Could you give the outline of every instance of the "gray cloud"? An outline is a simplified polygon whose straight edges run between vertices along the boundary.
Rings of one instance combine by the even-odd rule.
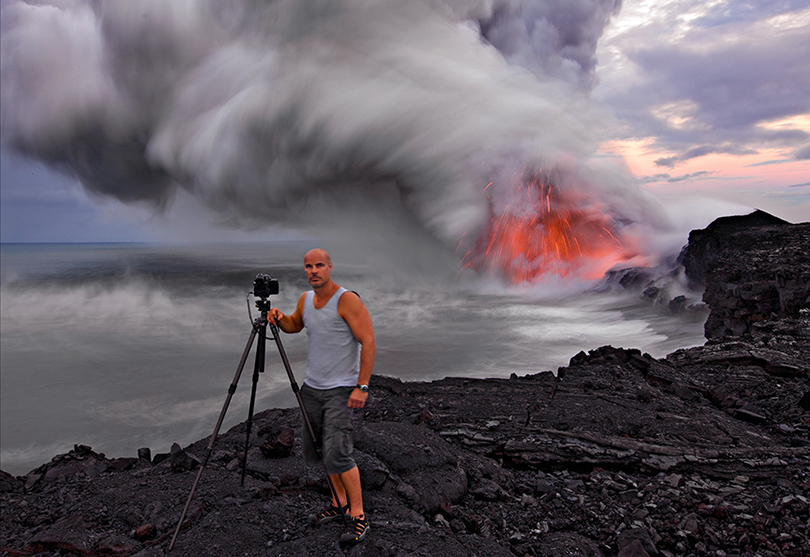
[[[783,159],[776,159],[774,160],[769,160],[751,164],[744,166],[747,168],[780,165],[792,162],[791,160]]]
[[[793,1],[771,2],[748,2],[724,2],[693,22],[691,30],[676,42],[645,36],[641,30],[622,38],[622,48],[636,69],[633,80],[612,82],[600,94],[625,123],[626,137],[656,137],[656,149],[672,151],[678,154],[661,163],[667,165],[709,153],[749,154],[764,146],[801,149],[810,138],[807,132],[797,129],[773,129],[760,125],[810,112],[810,34],[806,26],[776,33],[756,22],[767,16],[803,11],[806,19],[806,2]]]
[[[671,175],[667,173],[661,173],[657,174],[640,177],[640,180],[644,183],[650,183],[664,181],[668,181],[671,177]]]
[[[302,218],[312,197],[390,197],[390,187],[426,228],[445,240],[476,232],[499,193],[498,186],[483,192],[487,180],[508,179],[525,165],[556,170],[560,187],[582,190],[603,199],[601,205],[623,223],[639,219],[652,206],[620,169],[590,170],[588,158],[601,128],[581,93],[592,85],[596,43],[619,0],[533,0],[516,4],[508,0],[379,0],[372,5],[356,0],[282,0],[266,3],[225,0],[143,0],[137,1],[58,0],[11,3],[4,8],[0,81],[3,145],[77,178],[90,193],[162,207],[181,189],[244,224]],[[517,40],[508,40],[501,30],[523,27]]]
[[[654,160],[656,166],[673,168],[681,161],[680,157],[675,156],[671,157],[664,157]]]
[[[703,177],[710,176],[714,172],[704,171],[698,171],[698,172],[686,174],[681,176],[675,177],[671,177],[666,180],[669,182],[681,182]]]
[[[728,0],[711,7],[705,15],[696,20],[697,25],[707,28],[711,28],[732,23],[754,22],[769,17],[796,12],[807,8],[806,0]]]
[[[679,155],[670,157],[664,157],[654,160],[655,166],[674,167],[679,163],[711,154],[733,154],[738,155],[753,154],[757,151],[752,148],[735,144],[726,144],[724,145],[700,145],[692,148]]]
[[[794,156],[795,160],[810,160],[810,144],[800,148],[795,151]]]
[[[668,173],[663,173],[646,176],[641,178],[641,181],[645,183],[662,182],[674,183],[688,181],[697,178],[701,178],[710,176],[714,173],[710,171],[697,171],[699,172],[690,173],[678,176],[673,176]]]
[[[544,78],[551,76],[574,83],[583,90],[590,90],[594,86],[596,62],[595,50],[606,24],[621,9],[621,0],[548,0],[541,2],[502,2],[491,16],[480,20],[483,36],[504,54],[507,60],[528,68]]]

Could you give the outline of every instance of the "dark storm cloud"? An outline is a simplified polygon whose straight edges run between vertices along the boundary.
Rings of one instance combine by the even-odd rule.
[[[778,30],[758,20],[766,16],[781,14],[788,18],[793,11],[807,8],[806,2],[725,2],[693,22],[693,26],[684,36],[666,41],[646,40],[643,30],[625,38],[623,45],[629,60],[635,67],[633,78],[626,83],[615,83],[605,94],[608,103],[614,106],[619,117],[630,123],[629,137],[656,137],[655,149],[678,153],[658,164],[669,165],[708,153],[744,154],[754,152],[761,147],[803,148],[810,137],[807,132],[797,129],[779,129],[762,125],[810,113],[810,34],[806,25]]]
[[[594,86],[596,61],[595,50],[606,24],[621,9],[621,0],[547,0],[542,2],[512,2],[504,4],[494,11],[493,15],[480,21],[483,36],[504,54],[507,60],[525,67],[544,77],[551,76],[575,83],[584,90],[589,90]]]
[[[592,83],[597,42],[619,0],[408,0],[284,0],[246,3],[239,0],[142,0],[136,1],[54,0],[10,3],[3,12],[2,59],[2,137],[4,145],[78,179],[90,193],[162,207],[180,190],[188,192],[207,205],[249,225],[286,218],[326,191],[373,196],[392,186],[423,225],[442,238],[454,240],[484,222],[495,187],[483,193],[482,160],[490,173],[508,176],[525,164],[565,168],[572,178],[565,187],[595,187],[624,211],[647,204],[619,169],[600,172],[600,184],[588,182],[586,164],[601,125],[587,109],[585,94]],[[504,43],[502,28],[523,30]]]

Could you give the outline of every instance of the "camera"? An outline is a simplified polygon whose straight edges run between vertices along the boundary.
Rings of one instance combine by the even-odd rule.
[[[279,284],[278,280],[271,277],[269,275],[260,273],[255,277],[253,285],[253,293],[255,297],[262,298],[266,298],[270,296],[279,294]]]

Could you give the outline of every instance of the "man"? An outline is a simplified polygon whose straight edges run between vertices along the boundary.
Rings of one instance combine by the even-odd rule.
[[[298,333],[306,326],[309,339],[308,366],[304,383],[300,391],[305,410],[312,424],[316,440],[312,440],[304,427],[302,436],[305,453],[310,460],[315,458],[314,442],[320,440],[325,468],[334,489],[331,506],[317,516],[318,522],[328,522],[349,513],[349,530],[340,536],[343,543],[362,542],[370,528],[364,513],[359,469],[352,457],[351,410],[365,407],[368,395],[368,385],[373,369],[376,348],[372,320],[359,296],[342,288],[331,279],[332,263],[329,255],[324,249],[313,249],[304,256],[304,267],[312,290],[300,295],[294,314],[286,315],[276,308],[271,308],[266,318],[276,322],[281,330],[287,333]]]

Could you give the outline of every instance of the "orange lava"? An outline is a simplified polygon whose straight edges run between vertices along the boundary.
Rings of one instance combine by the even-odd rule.
[[[462,262],[465,268],[498,272],[514,284],[539,281],[544,275],[553,274],[565,277],[576,275],[585,278],[600,278],[611,265],[629,258],[618,239],[611,231],[613,225],[609,216],[596,204],[575,193],[565,193],[557,186],[552,184],[538,171],[528,178],[522,177],[507,195],[509,203],[497,211],[490,196],[490,218],[472,247],[464,256]]]

